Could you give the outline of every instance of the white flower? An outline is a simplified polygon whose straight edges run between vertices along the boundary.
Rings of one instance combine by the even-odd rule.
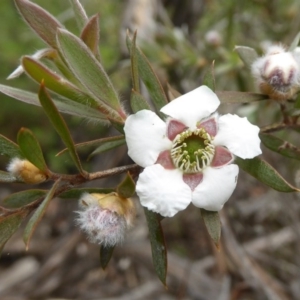
[[[231,163],[235,155],[244,159],[251,158],[261,154],[260,141],[258,136],[259,128],[253,125],[245,118],[241,118],[236,115],[228,114],[220,116],[215,112],[220,104],[218,97],[207,86],[202,86],[174,100],[162,108],[162,112],[170,117],[165,124],[154,112],[147,110],[142,110],[128,117],[124,127],[129,156],[138,164],[146,169],[139,176],[137,183],[136,190],[142,205],[155,212],[159,213],[163,216],[170,217],[184,209],[192,202],[195,206],[212,211],[219,211],[235,189],[238,172],[238,166]]]

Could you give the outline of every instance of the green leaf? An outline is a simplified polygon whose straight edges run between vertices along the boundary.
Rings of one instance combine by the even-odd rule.
[[[89,155],[88,160],[92,157],[98,154],[103,153],[110,150],[123,145],[127,143],[126,142],[124,137],[123,135],[122,139],[112,139],[109,141],[103,141],[100,146],[99,146]],[[104,140],[103,138],[102,140]]]
[[[59,30],[57,37],[60,52],[75,76],[79,79],[82,84],[93,96],[95,98],[105,103],[119,113],[121,108],[119,97],[110,80],[99,61],[94,56],[88,47],[76,36],[65,30]]]
[[[300,39],[300,33],[299,31],[297,35],[296,35],[289,48],[288,51],[294,51],[297,46],[298,46]]]
[[[47,192],[46,190],[36,189],[30,189],[32,190],[28,190],[15,193],[10,195],[3,199],[3,203],[5,207],[12,208],[19,208],[24,206],[40,198],[45,196]]]
[[[27,74],[39,84],[44,80],[45,87],[60,95],[70,99],[84,105],[98,110],[99,106],[99,103],[88,95],[80,90],[75,86],[59,75],[45,66],[40,62],[28,56],[24,56],[22,59],[22,64]],[[104,115],[98,111],[99,113],[99,117],[104,118]]]
[[[71,0],[69,1],[73,10],[75,15],[75,19],[78,25],[79,29],[83,28],[87,22],[88,20],[87,14],[86,13],[84,9],[79,0]]]
[[[95,15],[89,19],[82,31],[80,37],[99,61],[100,61],[99,44],[100,31],[99,24],[99,14]]]
[[[103,270],[106,268],[112,256],[115,246],[106,246],[101,245],[100,248],[100,263]]]
[[[138,60],[136,48],[136,39],[137,33],[136,30],[133,36],[132,43],[130,49],[131,67],[131,71],[133,86],[133,90],[134,90],[138,93],[140,93],[139,70],[138,72]]]
[[[255,93],[246,92],[228,91],[216,91],[216,93],[221,103],[246,103],[260,101],[264,100],[268,100],[266,95]]]
[[[220,220],[219,213],[214,211],[209,211],[202,209],[200,209],[202,218],[203,218],[206,228],[212,240],[218,249],[220,245],[219,245],[221,234],[221,224]]]
[[[150,107],[148,103],[144,97],[138,92],[134,90],[131,91],[130,103],[132,110],[135,113],[141,110],[145,109],[150,110]]]
[[[22,158],[23,156],[18,145],[8,139],[4,136],[0,134],[0,155],[5,155],[11,158],[17,157]]]
[[[15,232],[16,232],[24,218],[26,217],[27,213],[26,211],[18,211],[14,213],[4,217],[0,217],[0,253],[3,248],[5,244]]]
[[[47,174],[48,170],[39,142],[30,130],[25,128],[21,128],[18,133],[18,137],[17,138],[19,146],[25,158],[38,168],[40,170]]]
[[[135,48],[137,60],[139,73],[150,95],[157,113],[163,118],[165,116],[159,110],[168,103],[167,98],[161,85],[148,60],[147,59],[140,49],[137,47]],[[129,51],[132,49],[132,41],[128,35],[127,36],[126,40]]]
[[[91,119],[97,122],[104,122],[100,117],[99,112],[85,105],[77,103],[73,101],[63,97],[55,96],[57,97],[53,99],[59,111],[72,115],[77,116],[82,118],[83,117]],[[32,105],[41,106],[40,102],[36,93],[32,93],[27,91],[11,87],[0,84],[0,92],[15,99]],[[105,118],[105,123],[107,121]]]
[[[67,199],[72,198],[79,199],[83,193],[95,193],[104,194],[108,194],[112,192],[115,192],[115,189],[111,188],[75,188],[64,192],[59,195],[60,198]]]
[[[282,177],[274,168],[265,161],[257,157],[251,159],[246,159],[236,158],[235,162],[236,162],[239,167],[257,179],[261,182],[269,186],[275,190],[282,192],[299,192],[299,189],[291,185],[284,179]]]
[[[214,67],[214,62],[213,60],[212,64],[209,69],[205,74],[203,80],[202,84],[207,86],[208,87],[213,91],[215,92],[216,87],[215,84]]]
[[[158,214],[148,210],[146,207],[144,210],[148,226],[149,232],[149,236],[151,244],[152,256],[154,268],[157,275],[163,284],[166,286],[167,264],[167,252],[163,232],[160,221],[162,217]]]
[[[251,66],[253,63],[258,57],[258,55],[255,49],[249,47],[243,46],[235,46],[234,50],[236,51],[241,59],[248,68],[251,68]]]
[[[26,0],[15,0],[16,5],[20,13],[31,28],[37,33],[39,37],[52,47],[57,49],[56,38],[56,33],[58,28],[63,28],[63,25],[58,21],[50,14],[45,10],[36,4]]]
[[[49,119],[57,132],[58,133],[68,149],[72,158],[78,169],[82,174],[84,172],[81,165],[79,158],[74,145],[73,140],[71,136],[68,128],[64,120],[57,109],[46,90],[42,82],[39,93],[39,97],[41,104],[45,111]]]
[[[118,135],[120,136],[115,136],[99,139],[81,143],[77,144],[75,144],[75,148],[79,151],[83,149],[87,149],[93,147],[98,147],[103,145],[103,150],[106,151],[114,148],[119,146],[123,144],[125,144],[125,140],[124,135]],[[68,149],[65,149],[61,151],[55,156],[58,156],[68,151]]]
[[[0,182],[7,183],[17,182],[19,180],[11,174],[11,173],[3,171],[0,170]]]
[[[118,195],[124,198],[129,198],[133,196],[135,192],[135,183],[130,174],[131,173],[127,173],[127,174],[123,181],[118,185],[116,190],[117,190]]]
[[[265,146],[271,150],[280,154],[287,157],[292,158],[299,160],[300,160],[300,149],[295,146],[294,145],[274,136],[270,134],[266,134],[260,133],[260,138],[262,142]]]
[[[124,131],[124,123],[123,119],[122,121],[117,120],[114,118],[112,118],[108,116],[107,118],[110,122],[112,126],[122,134],[124,135],[125,134]]]
[[[33,215],[32,215],[25,228],[23,238],[24,241],[26,246],[26,250],[28,250],[29,244],[32,236],[36,228],[40,222],[45,213],[47,208],[50,203],[50,202],[54,196],[56,190],[59,184],[60,180],[57,180],[47,194],[44,200],[43,201],[35,211]]]

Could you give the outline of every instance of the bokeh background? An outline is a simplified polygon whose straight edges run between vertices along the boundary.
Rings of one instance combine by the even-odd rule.
[[[5,246],[0,262],[0,298],[5,300],[42,299],[177,299],[224,300],[235,299],[252,300],[300,299],[300,232],[299,228],[300,197],[295,194],[282,194],[269,189],[241,171],[237,188],[222,213],[223,235],[219,253],[210,241],[202,222],[199,210],[192,206],[170,219],[162,221],[169,253],[168,290],[158,281],[153,269],[147,228],[141,207],[136,199],[138,213],[135,227],[130,231],[124,244],[116,248],[112,259],[106,270],[101,270],[99,262],[99,246],[90,244],[74,224],[77,201],[54,199],[32,240],[30,248],[26,253],[22,238],[22,227]],[[100,13],[100,50],[104,66],[123,100],[127,99],[131,88],[129,63],[124,34],[127,28],[138,31],[138,42],[164,85],[168,83],[182,94],[200,85],[204,74],[214,59],[217,90],[256,91],[250,72],[243,64],[234,50],[235,45],[243,45],[255,48],[260,54],[271,43],[289,44],[300,29],[300,4],[298,0],[253,0],[245,1],[223,0],[110,0],[87,0],[82,2],[89,16]],[[64,147],[40,108],[25,104],[0,94],[0,133],[15,141],[19,128],[24,127],[31,129],[39,140],[51,169],[58,172],[75,172],[74,166],[66,156],[58,158],[54,155]],[[26,89],[35,92],[39,87],[24,75],[7,82],[6,77],[16,68],[22,55],[31,54],[45,46],[24,23],[17,11],[12,0],[1,0],[0,8],[0,83]],[[248,105],[229,105],[222,107],[222,112],[234,112],[246,116],[260,127],[280,121],[279,106],[275,103],[267,101]],[[115,134],[114,131],[75,117],[65,116],[75,141],[81,142]],[[263,157],[279,171],[291,183],[300,185],[297,174],[299,163],[264,149]],[[112,152],[102,154],[85,163],[85,167],[92,172],[130,162],[124,147]],[[55,16],[71,31],[79,34],[68,1],[48,1],[34,0]],[[0,199],[11,193],[25,189],[21,184],[6,185],[0,184]],[[278,133],[283,137],[299,145],[298,133]],[[95,186],[114,186],[119,178],[91,183]],[[6,169],[7,159],[0,156],[0,169]],[[82,158],[86,160],[87,154],[82,152]]]

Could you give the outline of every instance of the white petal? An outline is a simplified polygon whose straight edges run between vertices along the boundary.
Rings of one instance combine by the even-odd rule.
[[[262,153],[260,146],[260,140],[258,135],[259,131],[259,127],[252,124],[248,121],[246,117],[242,118],[236,115],[227,114],[220,117],[218,122],[219,128],[217,135],[216,135],[213,143],[216,145],[225,146],[235,155],[244,159],[248,158],[252,158]]]
[[[134,162],[143,167],[146,167],[155,163],[158,157],[159,153],[163,151],[171,148],[172,143],[166,136],[166,124],[153,112],[149,110],[143,110],[131,115],[126,119],[124,128],[126,141],[128,148],[128,154]]]
[[[228,165],[221,168],[215,168],[207,167],[203,172],[203,180],[196,188],[192,194],[192,203],[196,206],[208,210],[213,211],[217,211],[221,210],[224,204],[229,198],[233,192],[236,186],[237,177],[239,169],[237,165],[231,164],[233,165]]]
[[[166,170],[161,165],[157,164],[145,169],[139,176],[136,187],[136,191],[140,199],[141,204],[150,210],[158,213],[166,217],[172,217],[178,212],[185,209],[191,203],[191,189],[182,181],[182,173],[178,170]]]
[[[220,104],[219,100],[215,93],[206,86],[201,86],[196,89],[175,99],[161,109],[162,112],[171,117],[182,122],[186,125],[192,129],[196,129],[196,123],[212,114],[217,109]]]

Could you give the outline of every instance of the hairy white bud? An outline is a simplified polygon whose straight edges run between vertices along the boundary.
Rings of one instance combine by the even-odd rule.
[[[259,58],[252,64],[252,73],[261,92],[268,95],[271,98],[277,100],[283,100],[292,99],[300,89],[300,69],[298,57],[295,53],[286,51],[282,46],[273,45],[267,49],[265,56]]]
[[[47,175],[27,160],[21,159],[16,157],[12,159],[7,167],[7,170],[19,180],[29,184],[37,184],[43,182],[47,179]]]
[[[86,233],[90,242],[100,244],[106,246],[113,246],[122,242],[124,238],[127,228],[131,226],[135,213],[134,205],[130,198],[126,199],[119,197],[116,193],[104,194],[92,194],[84,193],[79,200],[79,205],[81,209],[78,213],[76,220],[77,225]]]

